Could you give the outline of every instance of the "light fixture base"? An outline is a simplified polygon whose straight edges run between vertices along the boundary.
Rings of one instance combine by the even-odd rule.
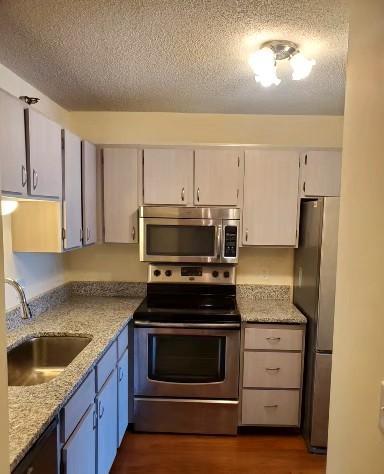
[[[266,42],[262,44],[261,48],[265,47],[269,48],[274,52],[276,60],[283,60],[291,57],[298,52],[298,45],[294,42],[282,40],[272,40]]]

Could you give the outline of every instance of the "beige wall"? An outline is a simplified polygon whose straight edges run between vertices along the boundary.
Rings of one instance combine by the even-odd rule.
[[[4,244],[4,271],[6,276],[18,279],[25,287],[28,298],[39,294],[64,282],[63,257],[59,255],[25,254],[13,254],[12,249],[10,217],[3,217]],[[69,113],[46,96],[9,70],[0,64],[0,88],[5,90],[16,97],[23,95],[36,96],[41,98],[40,102],[34,107],[46,115],[64,126],[68,126],[69,122]],[[9,309],[17,304],[17,296],[15,290],[8,286],[5,288],[6,308]]]
[[[384,184],[383,132],[384,128],[384,68],[383,55],[377,53],[377,45],[384,41],[384,2],[380,0],[358,1],[353,2],[350,30],[343,154],[342,184],[335,327],[328,458],[327,474],[382,474],[384,470],[384,436],[378,426],[379,412],[380,384],[384,377],[384,273],[384,220],[383,216]]]

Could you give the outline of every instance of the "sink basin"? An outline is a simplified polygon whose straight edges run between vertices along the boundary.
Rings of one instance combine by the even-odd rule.
[[[23,342],[9,351],[7,355],[8,367],[8,386],[27,386],[40,384],[52,380],[62,372],[71,362],[91,341],[91,337],[79,336],[42,336],[29,339]]]

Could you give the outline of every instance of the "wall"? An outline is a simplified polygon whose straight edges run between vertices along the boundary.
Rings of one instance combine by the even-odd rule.
[[[342,194],[340,220],[338,266],[334,344],[334,360],[332,378],[328,461],[327,474],[382,474],[384,470],[384,435],[378,428],[380,384],[384,377],[384,301],[383,297],[384,239],[384,221],[383,217],[384,185],[383,133],[384,127],[384,65],[382,55],[377,55],[377,45],[384,41],[384,2],[380,0],[363,1],[357,0],[352,2],[348,62],[342,176]]]
[[[64,282],[63,257],[59,255],[27,254],[12,254],[10,217],[3,217],[4,244],[4,270],[6,276],[18,279],[25,286],[28,299]],[[66,126],[69,126],[69,113],[46,96],[9,70],[0,64],[0,87],[16,97],[23,95],[36,96],[41,98],[41,101],[34,107],[52,119]],[[17,304],[17,296],[15,291],[7,285],[5,290],[6,292],[6,304],[7,310]]]

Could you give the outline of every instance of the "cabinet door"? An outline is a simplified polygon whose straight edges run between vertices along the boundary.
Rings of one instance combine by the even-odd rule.
[[[136,243],[138,240],[137,214],[138,200],[138,149],[111,148],[107,148],[103,150],[104,176],[104,241],[107,243]]]
[[[24,107],[21,101],[0,90],[0,140],[1,174],[2,185],[1,188],[3,193],[24,196],[27,194],[27,177],[26,158],[25,139],[24,116]]]
[[[302,156],[302,164],[301,191],[303,197],[332,196],[340,196],[341,166],[341,152],[337,151],[309,151]]]
[[[60,198],[62,194],[62,165],[61,128],[58,124],[54,122],[32,109],[26,110],[27,138],[27,157],[29,165],[28,188],[28,193],[32,196],[55,198]]]
[[[299,159],[298,153],[294,151],[248,150],[245,155],[244,199],[243,210],[243,245],[274,246],[295,246],[297,241],[298,203]]]
[[[124,353],[120,359],[117,366],[118,384],[118,432],[117,430],[118,447],[121,444],[123,437],[128,426],[128,349],[126,349]]]
[[[234,150],[195,150],[195,168],[194,205],[218,205],[234,206],[238,205],[239,187],[240,153]]]
[[[91,404],[84,416],[81,420],[73,433],[64,446],[62,451],[64,471],[65,474],[95,474],[96,470],[96,413],[94,404]]]
[[[117,382],[116,369],[114,369],[102,388],[97,397],[98,422],[97,435],[97,474],[108,474],[116,455],[117,447]]]
[[[144,149],[144,156],[143,183],[144,187],[144,204],[168,204],[185,205],[192,202],[193,172],[193,150],[171,149]]]
[[[86,141],[82,141],[82,197],[83,219],[83,241],[84,245],[90,245],[95,243],[97,238],[97,217],[96,204],[97,200],[96,195],[96,146]]]
[[[63,223],[65,231],[64,245],[64,249],[70,249],[82,246],[82,227],[81,196],[81,142],[80,138],[66,130],[63,131],[64,149],[64,161],[63,159],[64,173],[63,218]]]

